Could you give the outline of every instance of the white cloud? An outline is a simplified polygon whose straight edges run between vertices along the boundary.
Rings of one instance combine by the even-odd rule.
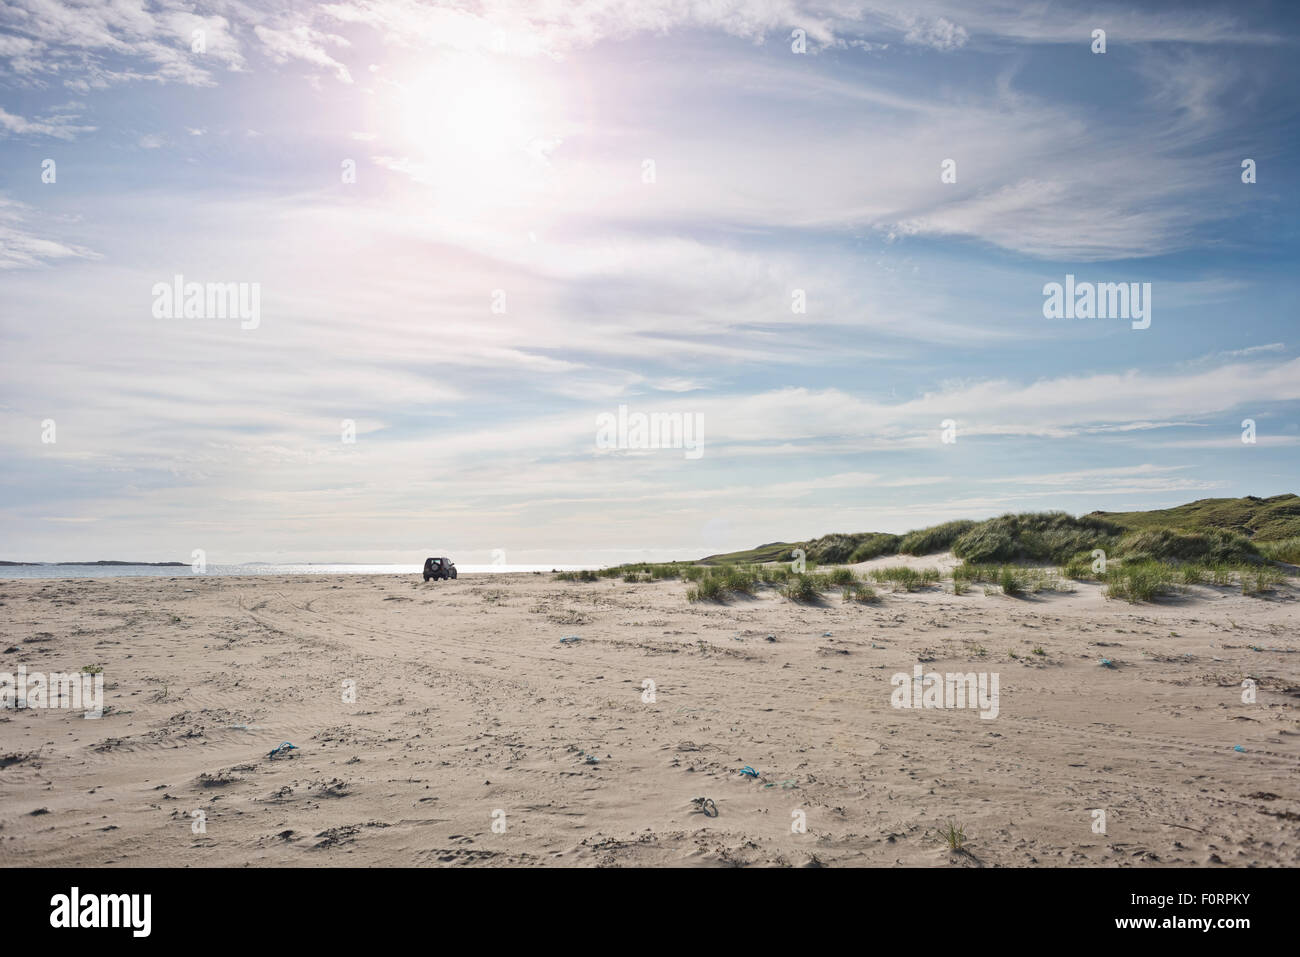
[[[81,245],[65,243],[43,237],[34,232],[30,222],[36,217],[36,211],[29,206],[0,196],[0,270],[36,267],[60,260],[77,259],[98,259],[99,254]]]
[[[916,19],[911,22],[904,36],[904,42],[917,45],[929,46],[935,49],[945,51],[957,49],[963,46],[968,39],[968,33],[964,28],[943,17],[928,21]]]
[[[77,116],[56,114],[42,119],[30,120],[8,112],[0,106],[0,128],[13,134],[45,136],[71,141],[80,133],[95,131],[95,126],[78,125],[74,122]]]
[[[5,7],[5,27],[10,33],[0,45],[0,55],[14,74],[31,82],[59,79],[69,88],[86,91],[125,82],[172,82],[203,86],[215,83],[212,67],[241,70],[245,64],[227,18],[197,14],[190,3],[167,0],[152,9],[131,3],[73,4],[50,0],[14,0]],[[193,31],[203,31],[206,50],[201,55],[192,51]],[[118,70],[105,66],[110,59],[128,64]],[[241,8],[249,16],[252,8]]]
[[[332,56],[327,47],[345,47],[349,45],[346,39],[337,35],[324,33],[305,25],[300,25],[279,29],[258,25],[253,30],[274,61],[283,63],[295,58],[331,70],[340,82],[348,84],[352,83],[351,73],[347,67]]]

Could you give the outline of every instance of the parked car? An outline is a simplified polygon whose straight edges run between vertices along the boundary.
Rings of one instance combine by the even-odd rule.
[[[457,579],[457,571],[454,563],[445,557],[428,557],[424,563],[423,576],[425,583],[431,579]]]

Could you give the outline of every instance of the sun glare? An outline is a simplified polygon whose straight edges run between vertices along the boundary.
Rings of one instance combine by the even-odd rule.
[[[539,136],[545,122],[542,107],[529,85],[507,66],[480,58],[466,56],[447,59],[425,67],[402,88],[400,108],[401,134],[411,150],[427,161],[443,165],[476,167],[484,163],[494,164],[527,158],[530,144]]]

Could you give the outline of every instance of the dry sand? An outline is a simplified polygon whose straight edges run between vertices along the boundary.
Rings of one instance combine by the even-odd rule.
[[[880,604],[793,605],[770,590],[725,604],[688,604],[683,582],[566,584],[547,575],[509,574],[424,583],[416,576],[117,579],[1,582],[0,671],[105,669],[107,714],[97,720],[58,710],[0,711],[0,865],[898,865],[974,866],[1295,865],[1300,862],[1297,594],[1291,585],[1265,600],[1207,586],[1150,606],[1106,600],[1096,585],[1078,584],[1074,593],[1023,598],[939,590],[885,595]],[[999,673],[1001,713],[992,721],[968,710],[894,710],[889,677],[921,661],[927,670]],[[949,818],[965,826],[970,853],[952,854],[932,833]],[[691,803],[699,796],[715,801],[718,817],[707,817]],[[1256,679],[1258,702],[1243,704],[1241,682]],[[300,749],[271,760],[267,752],[286,739]],[[1093,833],[1093,809],[1106,809],[1106,834]],[[356,702],[344,702],[344,681],[356,681]],[[643,701],[643,680],[655,682],[655,701]],[[747,764],[761,773],[756,781],[736,773]],[[207,833],[193,832],[201,809]],[[791,830],[803,812],[807,833]]]

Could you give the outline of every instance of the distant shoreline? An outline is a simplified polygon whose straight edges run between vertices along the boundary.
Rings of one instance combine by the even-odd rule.
[[[89,563],[40,563],[0,562],[0,581],[35,580],[95,580],[137,578],[200,578],[290,576],[344,576],[367,575],[420,577],[420,563],[253,563],[235,564],[209,563],[201,569],[182,563],[136,563],[101,561]],[[458,567],[461,575],[559,572],[598,569],[604,566],[542,563],[533,565],[464,564]]]
[[[186,567],[188,563],[180,562],[141,562],[114,560],[100,560],[96,561],[44,562],[32,562],[0,561],[0,566],[13,567],[66,566],[136,566],[159,567]]]

